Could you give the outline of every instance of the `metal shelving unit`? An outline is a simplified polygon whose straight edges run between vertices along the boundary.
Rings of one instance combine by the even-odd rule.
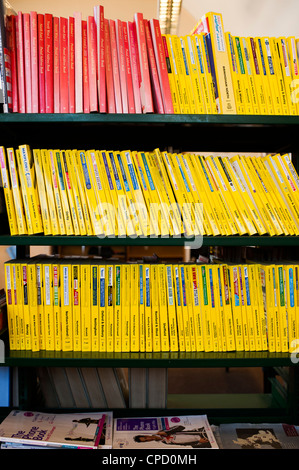
[[[291,152],[297,159],[298,145],[299,117],[285,116],[173,115],[158,115],[44,114],[0,114],[0,144],[4,146],[17,146],[26,142],[33,148],[100,148],[151,150],[157,147],[162,149],[171,147],[175,150],[249,152]],[[19,368],[22,372],[38,366],[85,367],[162,367],[173,368],[194,367],[261,367],[266,369],[280,366],[290,368],[291,377],[288,400],[284,409],[273,403],[273,397],[265,396],[265,406],[257,407],[255,405],[263,402],[256,399],[250,409],[242,410],[228,401],[228,407],[223,413],[212,406],[211,416],[217,421],[217,416],[227,420],[245,417],[250,415],[250,419],[284,420],[299,423],[299,365],[292,363],[289,353],[249,352],[215,353],[186,353],[182,352],[156,353],[87,353],[12,351],[6,350],[5,365]],[[84,246],[122,246],[126,245],[165,246],[182,246],[193,240],[182,238],[112,238],[61,236],[12,236],[2,233],[0,237],[0,245],[17,245],[17,257],[24,256],[26,247],[31,245],[40,246],[59,246],[63,245]],[[299,247],[298,237],[242,236],[229,236],[225,237],[203,237],[203,246],[223,246],[240,247],[245,246],[274,247]],[[186,403],[181,397],[170,398],[172,408],[162,412],[174,413],[173,404]],[[195,402],[193,398],[190,402],[193,412],[201,412],[200,401],[198,407],[193,407]],[[176,405],[176,412],[185,410]],[[146,413],[154,413],[158,410],[147,410]]]

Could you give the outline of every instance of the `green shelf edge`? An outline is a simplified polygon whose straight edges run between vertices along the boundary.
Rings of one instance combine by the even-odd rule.
[[[77,123],[122,124],[202,124],[255,125],[299,125],[299,116],[286,116],[244,115],[233,115],[223,114],[219,115],[183,114],[102,114],[98,113],[80,114],[62,114],[58,113],[50,114],[2,113],[0,116],[0,123]]]
[[[292,361],[289,353],[271,353],[266,351],[256,352],[227,352],[223,353],[205,352],[167,352],[147,353],[131,352],[125,353],[79,352],[45,351],[34,352],[30,351],[8,351],[5,355],[5,361],[0,365],[7,366],[38,367],[36,366],[91,367],[133,367],[193,368],[204,367],[261,367],[284,366],[297,366]]]
[[[0,246],[11,245],[24,246],[28,245],[43,246],[63,245],[92,246],[189,246],[193,247],[204,246],[294,246],[299,246],[299,236],[206,236],[194,244],[194,238],[156,237],[115,237],[79,236],[63,236],[35,235],[31,236],[23,235],[0,235]]]

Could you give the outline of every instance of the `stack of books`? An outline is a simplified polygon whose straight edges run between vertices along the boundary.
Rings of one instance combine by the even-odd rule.
[[[32,149],[27,145],[20,145],[17,149],[0,147],[1,171],[8,218],[11,235],[37,234],[52,235],[91,235],[101,237],[193,237],[226,235],[299,235],[299,179],[289,154],[270,154],[263,157],[235,155],[203,156],[199,154],[172,153],[155,149],[151,152],[131,151]]]
[[[299,328],[299,311],[298,296],[299,266],[295,264],[246,264],[240,265],[218,264],[105,264],[99,259],[86,259],[46,257],[39,256],[30,260],[13,260],[5,263],[6,290],[10,346],[11,350],[25,350],[119,352],[203,351],[208,352],[249,351],[291,352],[295,349]]]

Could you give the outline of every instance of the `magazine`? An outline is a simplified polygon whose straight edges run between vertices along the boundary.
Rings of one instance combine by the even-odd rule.
[[[219,436],[218,443],[220,448],[231,449],[299,449],[299,426],[281,423],[277,424],[269,423],[257,424],[235,423],[233,424],[221,424],[219,427]]]
[[[113,448],[124,449],[166,449],[183,448],[187,449],[192,448],[196,449],[205,448],[218,448],[218,446],[210,426],[206,415],[198,416],[149,417],[139,418],[114,418]]]
[[[52,447],[77,448],[91,448],[95,449],[112,448],[113,412],[96,412],[65,414],[52,414],[36,412],[14,410],[6,417],[0,425],[0,442],[10,442]]]

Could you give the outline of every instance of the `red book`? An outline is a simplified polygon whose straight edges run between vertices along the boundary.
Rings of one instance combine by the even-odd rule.
[[[167,68],[160,26],[159,20],[155,19],[149,19],[151,34],[155,55],[161,90],[164,107],[165,114],[173,114],[174,112],[172,99]]]
[[[90,112],[98,111],[98,106],[97,83],[97,53],[96,32],[96,28],[95,21],[93,16],[88,16],[87,23],[88,50],[88,64],[89,84],[90,106]]]
[[[69,87],[68,80],[68,19],[60,16],[60,113],[69,113],[68,102],[68,85]]]
[[[135,113],[142,113],[140,93],[140,83],[141,79],[140,74],[139,60],[137,40],[135,23],[128,21],[128,35],[129,45],[130,57],[132,76],[132,82],[133,88],[135,109]]]
[[[45,54],[44,31],[44,14],[38,14],[38,68],[39,90],[39,113],[45,113]]]
[[[160,114],[164,114],[164,109],[163,102],[160,85],[158,73],[155,56],[151,35],[149,23],[147,20],[144,20],[144,24],[146,36],[148,53],[150,74],[153,92],[153,97],[155,105],[155,109],[156,113]]]
[[[12,112],[18,112],[18,84],[17,73],[16,38],[16,21],[17,17],[14,15],[8,15],[7,18],[7,32],[8,48],[10,52],[11,71],[12,105]]]
[[[45,13],[44,17],[45,21],[45,93],[46,113],[54,113],[54,94],[53,71],[53,18],[52,14]]]
[[[99,108],[99,112],[103,113],[107,112],[106,85],[105,56],[105,42],[104,19],[104,7],[100,5],[94,7],[94,16],[96,25],[97,35],[97,80],[98,86]]]
[[[39,113],[39,101],[38,94],[39,96],[38,65],[38,35],[37,16],[37,12],[31,10],[30,15],[30,25],[31,47],[31,77],[32,85],[31,89],[32,97],[32,113]]]
[[[112,65],[111,52],[110,41],[109,24],[108,19],[104,20],[105,44],[105,59],[106,81],[107,103],[107,113],[115,113],[115,102],[114,89],[113,78]]]
[[[68,44],[69,58],[68,68],[69,78],[69,113],[75,113],[75,26],[74,17],[69,17],[69,46]]]
[[[116,35],[117,51],[119,68],[120,84],[122,104],[123,113],[128,113],[128,103],[127,90],[126,73],[126,69],[125,52],[124,47],[123,30],[122,21],[117,19],[115,22]]]
[[[82,58],[83,60],[82,53],[82,16],[81,12],[74,12],[75,26],[75,113],[83,113],[83,80],[82,73],[83,75],[82,66]]]
[[[138,45],[139,58],[141,77],[140,90],[142,109],[142,113],[153,113],[154,110],[151,87],[147,48],[145,30],[144,26],[143,13],[135,13],[134,18],[136,26],[137,41]]]
[[[113,76],[113,80],[115,99],[115,103],[116,113],[122,113],[122,102],[120,85],[120,81],[119,68],[117,51],[116,32],[115,21],[110,19],[109,22],[110,38],[111,50],[112,68]]]
[[[125,57],[126,73],[127,90],[128,102],[128,112],[131,113],[135,113],[134,94],[133,90],[132,75],[131,64],[129,46],[128,31],[128,27],[127,22],[123,21],[122,24],[123,28],[124,50]]]
[[[25,83],[24,60],[24,54],[23,31],[23,23],[22,12],[18,12],[16,24],[16,35],[17,41],[16,39],[17,49],[17,69],[18,85],[19,107],[19,113],[26,113]]]
[[[60,113],[60,36],[60,32],[59,17],[53,17],[53,83],[54,91],[53,89],[54,97],[54,113]]]
[[[31,89],[32,85],[31,78],[31,56],[30,33],[30,17],[29,13],[23,13],[23,30],[24,52],[24,59],[25,81],[25,85],[26,107],[26,113],[32,113],[32,94]]]
[[[83,84],[83,109],[84,113],[89,113],[90,111],[89,83],[88,62],[88,50],[87,27],[87,22],[86,20],[82,20],[82,62]]]

